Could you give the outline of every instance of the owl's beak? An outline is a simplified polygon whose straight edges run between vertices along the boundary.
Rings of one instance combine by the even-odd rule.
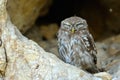
[[[75,29],[73,27],[71,30],[71,33],[74,33],[75,31]]]

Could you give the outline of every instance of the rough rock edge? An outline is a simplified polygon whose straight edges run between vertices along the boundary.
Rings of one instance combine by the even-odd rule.
[[[6,10],[6,4],[5,6],[6,0],[0,0],[0,36],[1,42],[0,51],[1,52],[5,55],[4,57],[0,52],[0,57],[1,55],[3,59],[0,59],[0,69],[2,72],[0,80],[44,80],[42,79],[47,80],[103,80],[102,78],[96,77],[75,67],[68,64],[66,64],[60,60],[54,55],[50,53],[46,52],[39,46],[34,42],[31,40],[30,40],[23,36],[22,35],[18,30],[11,22],[8,18],[8,16]],[[5,66],[1,66],[1,65],[5,64]],[[106,78],[105,80],[107,80]]]

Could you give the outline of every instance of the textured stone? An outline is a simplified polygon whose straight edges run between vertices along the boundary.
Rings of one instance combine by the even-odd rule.
[[[104,80],[112,80],[112,79],[111,75],[105,72],[101,72],[101,73],[94,74],[95,76],[100,77]]]
[[[107,72],[111,74],[113,78],[113,80],[119,80],[120,78],[119,74],[120,76],[120,35],[116,36],[114,36],[105,40],[100,43],[97,43],[97,47],[98,53],[97,57],[98,61],[97,64],[99,68],[104,68]]]
[[[116,36],[115,36],[107,39],[103,41],[107,46],[108,44],[108,49],[107,50],[108,56],[106,57],[109,57],[105,59],[104,64],[105,62],[107,72],[108,72],[112,75],[113,79],[114,80],[119,80],[120,78],[120,35]]]
[[[52,2],[52,0],[33,0],[35,1],[31,0],[27,1],[29,0],[8,0],[7,6],[8,14],[9,14],[12,21],[18,28],[19,29],[23,32],[24,32],[31,27],[33,26],[31,25],[33,25],[35,21],[38,16],[42,16],[46,14],[47,13]]]
[[[40,27],[40,31],[39,31],[41,35],[41,36],[48,40],[54,39],[58,30],[58,28],[59,28],[57,24],[53,23],[54,24],[45,25],[41,25]]]
[[[4,46],[4,45],[1,38],[2,36],[3,28],[2,27],[6,25],[5,22],[7,18],[6,9],[5,5],[6,7],[6,0],[1,0],[0,3],[0,80],[4,79],[1,77],[5,75],[6,66],[7,64],[6,51],[5,49],[6,49]]]

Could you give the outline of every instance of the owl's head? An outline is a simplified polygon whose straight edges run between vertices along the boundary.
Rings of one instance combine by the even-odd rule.
[[[67,31],[71,31],[73,33],[76,31],[78,31],[87,29],[87,24],[85,20],[79,17],[75,16],[68,18],[62,21],[61,24],[61,29],[63,29]]]

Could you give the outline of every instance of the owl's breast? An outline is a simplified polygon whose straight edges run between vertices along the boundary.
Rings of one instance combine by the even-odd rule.
[[[71,46],[77,45],[78,46],[82,45],[81,44],[81,40],[80,42],[79,36],[75,36],[77,35],[73,36],[75,35],[71,36],[71,38],[70,42]]]

